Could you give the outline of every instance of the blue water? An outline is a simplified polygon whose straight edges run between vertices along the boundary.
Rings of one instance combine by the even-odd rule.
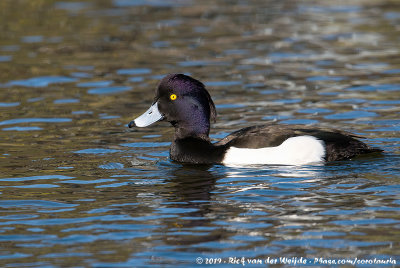
[[[236,267],[245,262],[247,267],[291,267],[305,260],[305,266],[326,266],[343,259],[348,267],[376,267],[384,262],[389,268],[400,264],[400,108],[398,26],[400,22],[400,7],[394,2],[338,4],[334,1],[294,3],[274,1],[227,2],[203,1],[92,1],[68,2],[53,0],[31,4],[6,1],[2,7],[0,42],[0,267]],[[240,167],[183,165],[169,161],[168,152],[173,133],[168,123],[162,122],[148,128],[128,129],[127,124],[147,109],[153,100],[155,87],[164,75],[173,72],[186,73],[202,80],[209,90],[216,104],[218,116],[209,136],[215,141],[240,128],[265,123],[314,125],[342,129],[363,136],[366,143],[385,149],[384,154],[314,166],[258,166]]]

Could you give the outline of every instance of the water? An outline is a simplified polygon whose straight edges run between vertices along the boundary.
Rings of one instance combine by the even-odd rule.
[[[356,261],[376,260],[400,263],[400,154],[400,81],[399,42],[400,6],[394,1],[355,1],[351,3],[332,1],[150,1],[90,1],[70,2],[50,1],[3,1],[0,5],[0,166],[0,265],[6,267],[199,267],[199,263],[230,267],[245,259],[264,267],[292,259],[322,266],[333,260]],[[365,136],[366,142],[384,149],[386,154],[378,158],[363,158],[320,166],[289,167],[269,166],[238,168],[219,166],[185,166],[168,161],[168,148],[173,132],[166,122],[144,129],[127,129],[127,123],[149,108],[158,79],[173,71],[190,74],[206,83],[217,107],[218,117],[210,136],[216,140],[239,128],[272,121],[282,124],[306,124],[326,126],[347,130]]]

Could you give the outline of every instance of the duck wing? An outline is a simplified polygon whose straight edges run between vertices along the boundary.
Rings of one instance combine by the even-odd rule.
[[[216,143],[214,145],[226,145],[233,146],[239,148],[248,148],[255,149],[267,147],[272,147],[280,145],[282,142],[291,137],[297,136],[294,129],[288,127],[284,125],[262,125],[258,126],[254,126],[248,127],[235,131]]]

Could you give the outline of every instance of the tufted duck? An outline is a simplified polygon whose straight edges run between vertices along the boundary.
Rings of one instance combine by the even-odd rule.
[[[269,124],[244,128],[232,133],[216,143],[211,143],[209,138],[210,120],[214,121],[216,117],[216,108],[210,96],[203,83],[189,76],[182,74],[170,74],[162,79],[156,90],[156,95],[150,108],[143,114],[129,123],[129,127],[145,127],[163,119],[170,122],[175,129],[175,134],[170,147],[170,158],[175,161],[196,164],[208,164],[219,163],[227,165],[267,164],[286,165],[300,165],[349,159],[358,155],[383,151],[379,149],[371,147],[357,139],[362,137],[343,131],[324,128],[315,128],[299,125],[279,125]]]

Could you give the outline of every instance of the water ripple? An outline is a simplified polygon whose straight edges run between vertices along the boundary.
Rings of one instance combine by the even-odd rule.
[[[121,152],[121,150],[112,149],[96,148],[91,148],[89,149],[84,149],[76,151],[74,151],[74,153],[83,154],[105,154]]]
[[[0,126],[3,125],[19,124],[26,123],[57,123],[70,122],[73,120],[69,118],[18,118],[16,119],[11,119],[3,121],[0,121]]]
[[[5,86],[15,86],[36,87],[46,87],[50,85],[50,84],[61,83],[69,83],[77,81],[77,80],[78,79],[69,77],[63,76],[45,76],[41,77],[37,77],[21,80],[17,80],[8,82]]]
[[[115,86],[113,87],[101,87],[89,89],[87,92],[90,94],[99,94],[97,95],[113,94],[131,90],[133,88],[129,86]]]
[[[0,207],[6,208],[15,207],[34,207],[55,208],[59,208],[64,207],[66,208],[79,206],[75,204],[67,204],[58,202],[41,200],[0,200]]]
[[[307,258],[392,258],[399,262],[400,186],[399,56],[398,33],[400,7],[390,0],[358,1],[354,4],[345,4],[334,1],[259,1],[163,0],[61,1],[57,0],[20,4],[16,1],[1,1],[3,28],[0,49],[0,211],[0,262],[3,267],[68,267],[72,266],[121,267],[195,267],[197,258],[214,258],[276,256],[295,256]],[[128,129],[125,124],[144,111],[153,100],[158,81],[168,73],[187,73],[205,83],[216,105],[218,117],[211,130],[211,140],[218,140],[240,128],[274,121],[278,124],[309,124],[346,130],[366,136],[365,143],[385,149],[385,153],[320,165],[298,167],[261,165],[243,168],[218,165],[195,166],[177,163],[167,158],[173,130],[166,121],[149,127]]]
[[[72,179],[73,177],[66,176],[62,175],[42,175],[38,176],[23,177],[7,178],[0,178],[0,181],[16,182],[16,181],[20,182],[42,180],[51,180],[55,179],[64,180]]]

